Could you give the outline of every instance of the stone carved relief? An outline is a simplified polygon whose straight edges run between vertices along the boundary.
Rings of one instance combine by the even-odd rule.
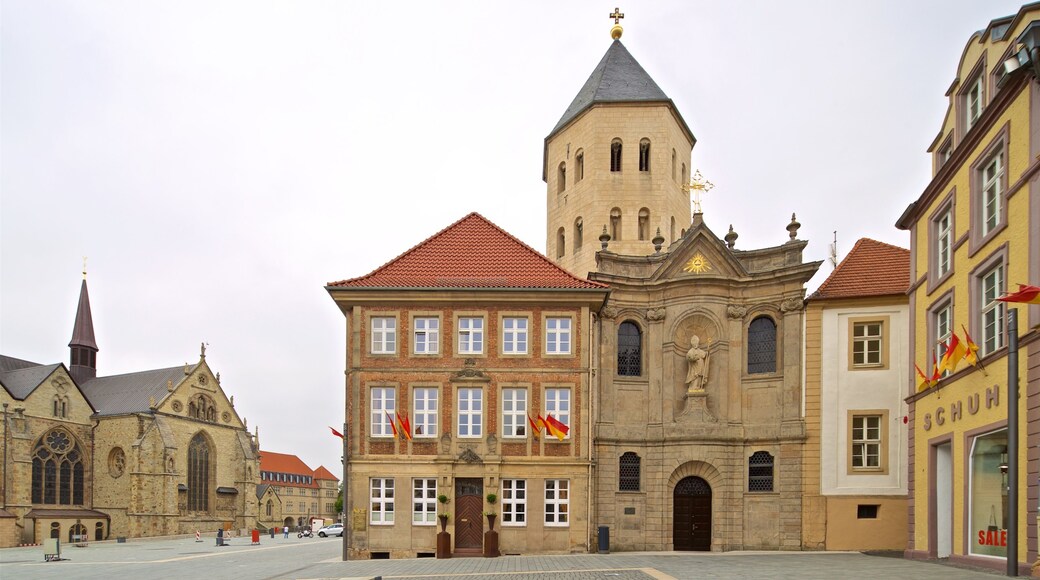
[[[489,433],[486,439],[486,443],[489,454],[497,454],[497,449],[498,439],[495,434]]]
[[[450,453],[452,437],[450,432],[446,431],[440,439],[441,447],[441,454],[446,454]]]
[[[711,319],[702,314],[696,314],[687,318],[679,325],[674,338],[675,344],[684,351],[688,350],[692,345],[692,340],[695,335],[699,340],[700,347],[706,349],[710,350],[712,345],[716,344],[720,339],[717,327]]]
[[[804,305],[803,301],[798,298],[791,298],[782,301],[779,308],[781,312],[786,313],[786,312],[799,311],[803,309]]]
[[[470,464],[483,463],[481,458],[477,455],[473,449],[467,448],[459,455],[458,459],[466,463]]]
[[[181,412],[183,408],[181,401],[177,400],[176,400],[172,402],[171,407],[174,412]]]
[[[68,380],[65,376],[59,375],[54,378],[51,382],[52,386],[60,393],[64,393],[68,386]]]
[[[618,311],[616,307],[610,306],[606,306],[601,309],[600,313],[600,317],[604,319],[613,319],[617,317]]]
[[[649,321],[655,322],[664,320],[666,316],[666,308],[652,308],[647,310],[646,316]]]
[[[703,391],[709,377],[710,363],[710,352],[699,347],[700,340],[697,334],[691,337],[691,347],[687,352],[686,357],[688,370],[685,382],[689,391]]]
[[[727,308],[727,317],[731,319],[743,319],[746,315],[748,310],[746,306],[730,305]]]

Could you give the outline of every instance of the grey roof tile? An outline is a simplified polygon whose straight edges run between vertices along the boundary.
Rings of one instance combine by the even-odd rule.
[[[34,366],[44,366],[40,363],[33,362],[2,355],[0,355],[0,372],[5,372],[13,370],[22,369]]]
[[[61,362],[56,364],[31,366],[5,372],[0,372],[0,383],[16,400],[23,400],[50,375],[61,366]]]
[[[185,377],[184,366],[173,367],[97,378],[87,381],[81,386],[81,390],[101,416],[106,416],[149,411],[152,399],[159,403],[168,393],[167,385],[170,380],[175,388]],[[187,370],[193,371],[197,365],[190,365]]]

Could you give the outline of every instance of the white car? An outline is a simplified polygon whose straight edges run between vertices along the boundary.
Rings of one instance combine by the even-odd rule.
[[[318,532],[318,536],[323,538],[329,536],[337,536],[342,537],[343,533],[343,524],[339,523],[335,523],[328,526],[322,527]]]

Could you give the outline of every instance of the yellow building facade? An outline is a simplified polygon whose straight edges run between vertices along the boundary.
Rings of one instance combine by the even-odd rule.
[[[1019,378],[1019,453],[1017,551],[1019,570],[1026,574],[1037,557],[1037,446],[1040,439],[1040,420],[1035,411],[1040,402],[1040,306],[996,301],[1019,284],[1040,284],[1040,161],[1040,90],[1035,39],[1040,38],[1040,5],[1025,5],[1017,14],[994,20],[968,40],[947,95],[950,102],[942,128],[929,150],[933,158],[933,177],[921,196],[906,209],[896,225],[911,232],[910,358],[928,374],[953,338],[979,346],[977,367],[962,362],[932,385],[920,389],[912,367],[907,376],[909,388],[909,528],[907,556],[911,558],[943,558],[1002,569],[1007,568],[1008,518],[1008,418],[1009,354],[1008,310],[1018,310],[1019,363],[1014,371]]]

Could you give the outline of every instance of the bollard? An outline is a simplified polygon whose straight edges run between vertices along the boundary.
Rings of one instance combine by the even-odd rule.
[[[609,526],[598,526],[598,554],[609,554]]]
[[[270,534],[270,538],[272,538],[273,539],[275,535],[275,529],[276,528],[272,527],[270,529],[269,527]]]

